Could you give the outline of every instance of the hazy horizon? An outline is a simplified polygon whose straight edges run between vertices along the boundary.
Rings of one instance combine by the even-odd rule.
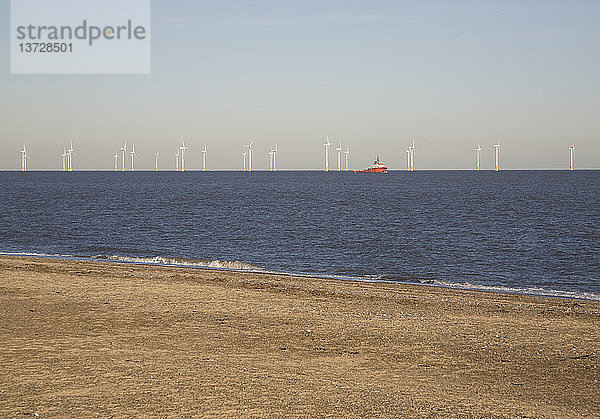
[[[72,140],[75,147],[74,170],[111,170],[114,156],[125,140],[136,147],[136,170],[152,170],[154,153],[159,150],[161,169],[172,170],[180,135],[187,139],[186,170],[199,170],[202,166],[202,147],[208,146],[207,169],[242,169],[242,147],[256,135],[253,169],[268,169],[268,149],[278,144],[278,169],[321,169],[324,164],[324,132],[332,138],[330,169],[337,167],[335,150],[340,140],[350,148],[351,169],[368,166],[378,154],[392,170],[406,168],[406,147],[416,139],[415,169],[473,169],[476,143],[482,144],[481,170],[493,168],[493,143],[501,141],[501,169],[567,169],[570,144],[575,143],[575,169],[599,168],[600,96],[600,35],[600,3],[592,1],[510,1],[498,3],[471,1],[444,2],[349,1],[285,3],[273,2],[152,1],[152,73],[148,75],[11,75],[8,36],[1,37],[0,84],[3,94],[0,103],[0,170],[17,170],[20,166],[20,149],[27,144],[30,170],[60,170],[62,147]],[[4,24],[10,28],[9,0],[0,1],[0,11]]]

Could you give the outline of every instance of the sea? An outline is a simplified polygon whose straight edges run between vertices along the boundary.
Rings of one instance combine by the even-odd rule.
[[[387,174],[303,171],[205,172],[31,172],[0,172],[0,253],[46,257],[228,269],[318,276],[343,280],[394,282],[566,298],[600,300],[600,171],[392,171]]]

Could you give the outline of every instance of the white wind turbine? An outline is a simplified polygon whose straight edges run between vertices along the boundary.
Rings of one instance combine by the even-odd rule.
[[[574,169],[574,151],[575,147],[573,143],[569,148],[570,154],[570,171],[573,171]]]
[[[114,165],[115,169],[114,169],[116,173],[118,170],[118,157],[119,157],[117,152],[116,151],[113,157],[114,159]]]
[[[329,160],[329,151],[331,144],[330,140],[327,134],[326,135],[326,143],[324,143],[325,151],[325,172],[328,172]]]
[[[251,141],[246,147],[248,150],[248,171],[251,172],[252,170],[252,146],[254,142],[256,137],[254,137]]]
[[[154,154],[155,166],[155,171],[158,171],[158,163],[159,157],[159,153],[158,151]]]
[[[243,149],[242,154],[241,154],[243,158],[243,166],[242,171],[246,171],[246,162],[247,152],[245,151],[246,147],[244,145]]]
[[[340,172],[341,170],[341,154],[343,149],[341,140],[339,145],[340,146],[336,148],[337,154],[337,171]]]
[[[185,145],[183,137],[181,137],[182,145],[180,148],[181,154],[181,170],[182,172],[185,171],[185,167],[184,158],[185,151],[188,147]]]
[[[135,147],[133,144],[132,149],[131,153],[130,151],[131,161],[131,170],[133,173],[134,169],[134,163],[136,155],[135,151]]]
[[[174,156],[175,156],[176,164],[176,171],[179,171],[179,159],[180,155],[179,153],[179,149],[178,149]]]
[[[415,143],[413,138],[412,146],[409,147],[410,153],[410,171],[414,171],[414,159]]]
[[[479,171],[480,169],[480,153],[482,149],[479,143],[477,143],[477,147],[475,148],[476,154],[476,170]]]
[[[203,157],[203,171],[206,171],[206,160],[207,146],[205,145],[202,151],[201,150]]]
[[[74,153],[73,144],[71,140],[69,149],[67,150],[68,156],[68,171],[72,171],[72,157]]]
[[[273,156],[274,154],[273,149],[270,149],[268,153],[269,157],[269,170],[272,171],[273,171]]]
[[[498,141],[498,143],[494,145],[495,151],[495,171],[498,172],[499,170],[499,156],[500,144]]]
[[[407,171],[410,171],[411,169],[411,150],[410,146],[409,146],[406,151],[407,155]]]
[[[119,148],[122,153],[122,171],[125,171],[125,163],[127,148],[126,140],[125,139],[123,147]]]
[[[29,157],[26,150],[26,146],[24,144],[23,148],[24,149],[20,151],[21,155],[21,171],[27,171],[27,160]]]
[[[278,151],[278,146],[276,145],[274,145],[274,147],[272,151],[273,153],[273,171],[277,171],[276,159],[276,155]]]
[[[67,156],[66,147],[63,148],[62,159],[62,171],[64,172],[66,169],[66,158]]]
[[[345,156],[345,171],[348,171],[349,169],[349,149],[348,146],[344,152]]]

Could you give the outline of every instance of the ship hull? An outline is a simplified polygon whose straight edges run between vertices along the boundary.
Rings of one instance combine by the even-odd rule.
[[[387,173],[389,169],[385,168],[369,168],[371,169],[357,170],[353,172],[355,173]]]

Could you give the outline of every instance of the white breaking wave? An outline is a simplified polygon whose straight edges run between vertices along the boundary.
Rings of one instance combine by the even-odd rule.
[[[198,267],[233,270],[254,271],[265,271],[262,267],[242,262],[236,261],[206,260],[201,260],[177,258],[171,258],[158,256],[152,257],[139,257],[119,256],[115,255],[109,256],[99,255],[91,258],[95,259],[107,259],[107,260],[124,262],[145,264],[166,265],[175,266]]]
[[[456,283],[445,281],[434,280],[430,284],[451,288],[469,290],[475,290],[496,292],[503,293],[538,296],[557,297],[563,298],[593,300],[600,301],[600,294],[597,294],[589,292],[581,292],[557,290],[552,290],[536,287],[515,287],[499,286],[475,284],[467,282]]]

